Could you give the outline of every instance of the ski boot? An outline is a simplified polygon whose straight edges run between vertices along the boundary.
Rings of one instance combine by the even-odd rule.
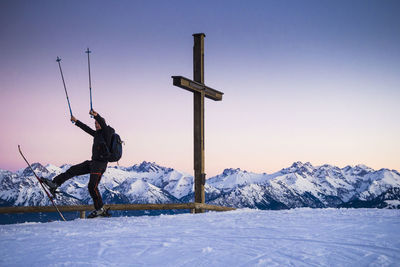
[[[58,193],[59,192],[55,190],[59,187],[58,186],[56,183],[49,179],[41,177],[41,181],[47,186],[50,192],[53,196],[54,198],[57,192]]]
[[[112,215],[109,212],[109,208],[106,208],[106,209],[103,207],[97,210],[92,211],[88,216],[87,218],[105,217],[109,217]]]

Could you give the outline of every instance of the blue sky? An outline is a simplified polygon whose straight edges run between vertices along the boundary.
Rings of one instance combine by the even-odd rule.
[[[205,32],[205,84],[225,93],[223,102],[206,101],[206,172],[209,177],[230,166],[257,172],[274,172],[300,159],[318,165],[326,163],[341,166],[362,163],[375,168],[400,169],[398,133],[400,129],[398,100],[400,95],[400,3],[396,1],[112,1],[0,1],[1,60],[0,65],[0,105],[3,139],[0,143],[0,168],[13,170],[24,167],[16,148],[19,143],[34,161],[57,164],[78,163],[90,157],[91,139],[69,122],[69,114],[58,68],[55,59],[60,55],[74,115],[89,125],[94,124],[88,115],[89,105],[86,48],[91,48],[92,80],[94,107],[127,141],[121,165],[131,165],[145,159],[192,173],[192,95],[172,85],[171,75],[192,76],[192,33]]]

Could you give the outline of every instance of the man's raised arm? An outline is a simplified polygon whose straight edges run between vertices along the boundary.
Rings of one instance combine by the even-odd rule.
[[[93,110],[91,110],[89,114],[94,116],[95,120],[98,122],[102,129],[106,129],[107,126],[105,122],[104,118],[101,117],[98,113]]]
[[[91,129],[90,127],[78,120],[73,116],[71,116],[71,121],[73,121],[76,125],[77,126],[83,130],[87,133],[93,136],[95,135],[95,130]]]

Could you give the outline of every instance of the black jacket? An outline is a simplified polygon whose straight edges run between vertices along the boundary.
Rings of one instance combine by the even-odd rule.
[[[107,158],[108,158],[110,153],[109,148],[111,145],[111,141],[112,135],[115,131],[111,126],[106,125],[105,121],[99,114],[93,118],[100,124],[101,128],[100,130],[95,131],[85,124],[78,120],[76,121],[76,125],[83,130],[94,137],[92,149],[92,160],[107,162]]]

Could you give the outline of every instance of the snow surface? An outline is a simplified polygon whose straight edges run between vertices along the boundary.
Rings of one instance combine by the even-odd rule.
[[[131,217],[123,217],[92,219],[78,219],[66,222],[34,223],[7,225],[0,225],[0,266],[192,266],[382,266],[400,266],[400,210],[356,209],[314,209],[305,208],[279,211],[265,211],[245,209],[221,213],[211,212],[203,214],[192,214]]]

